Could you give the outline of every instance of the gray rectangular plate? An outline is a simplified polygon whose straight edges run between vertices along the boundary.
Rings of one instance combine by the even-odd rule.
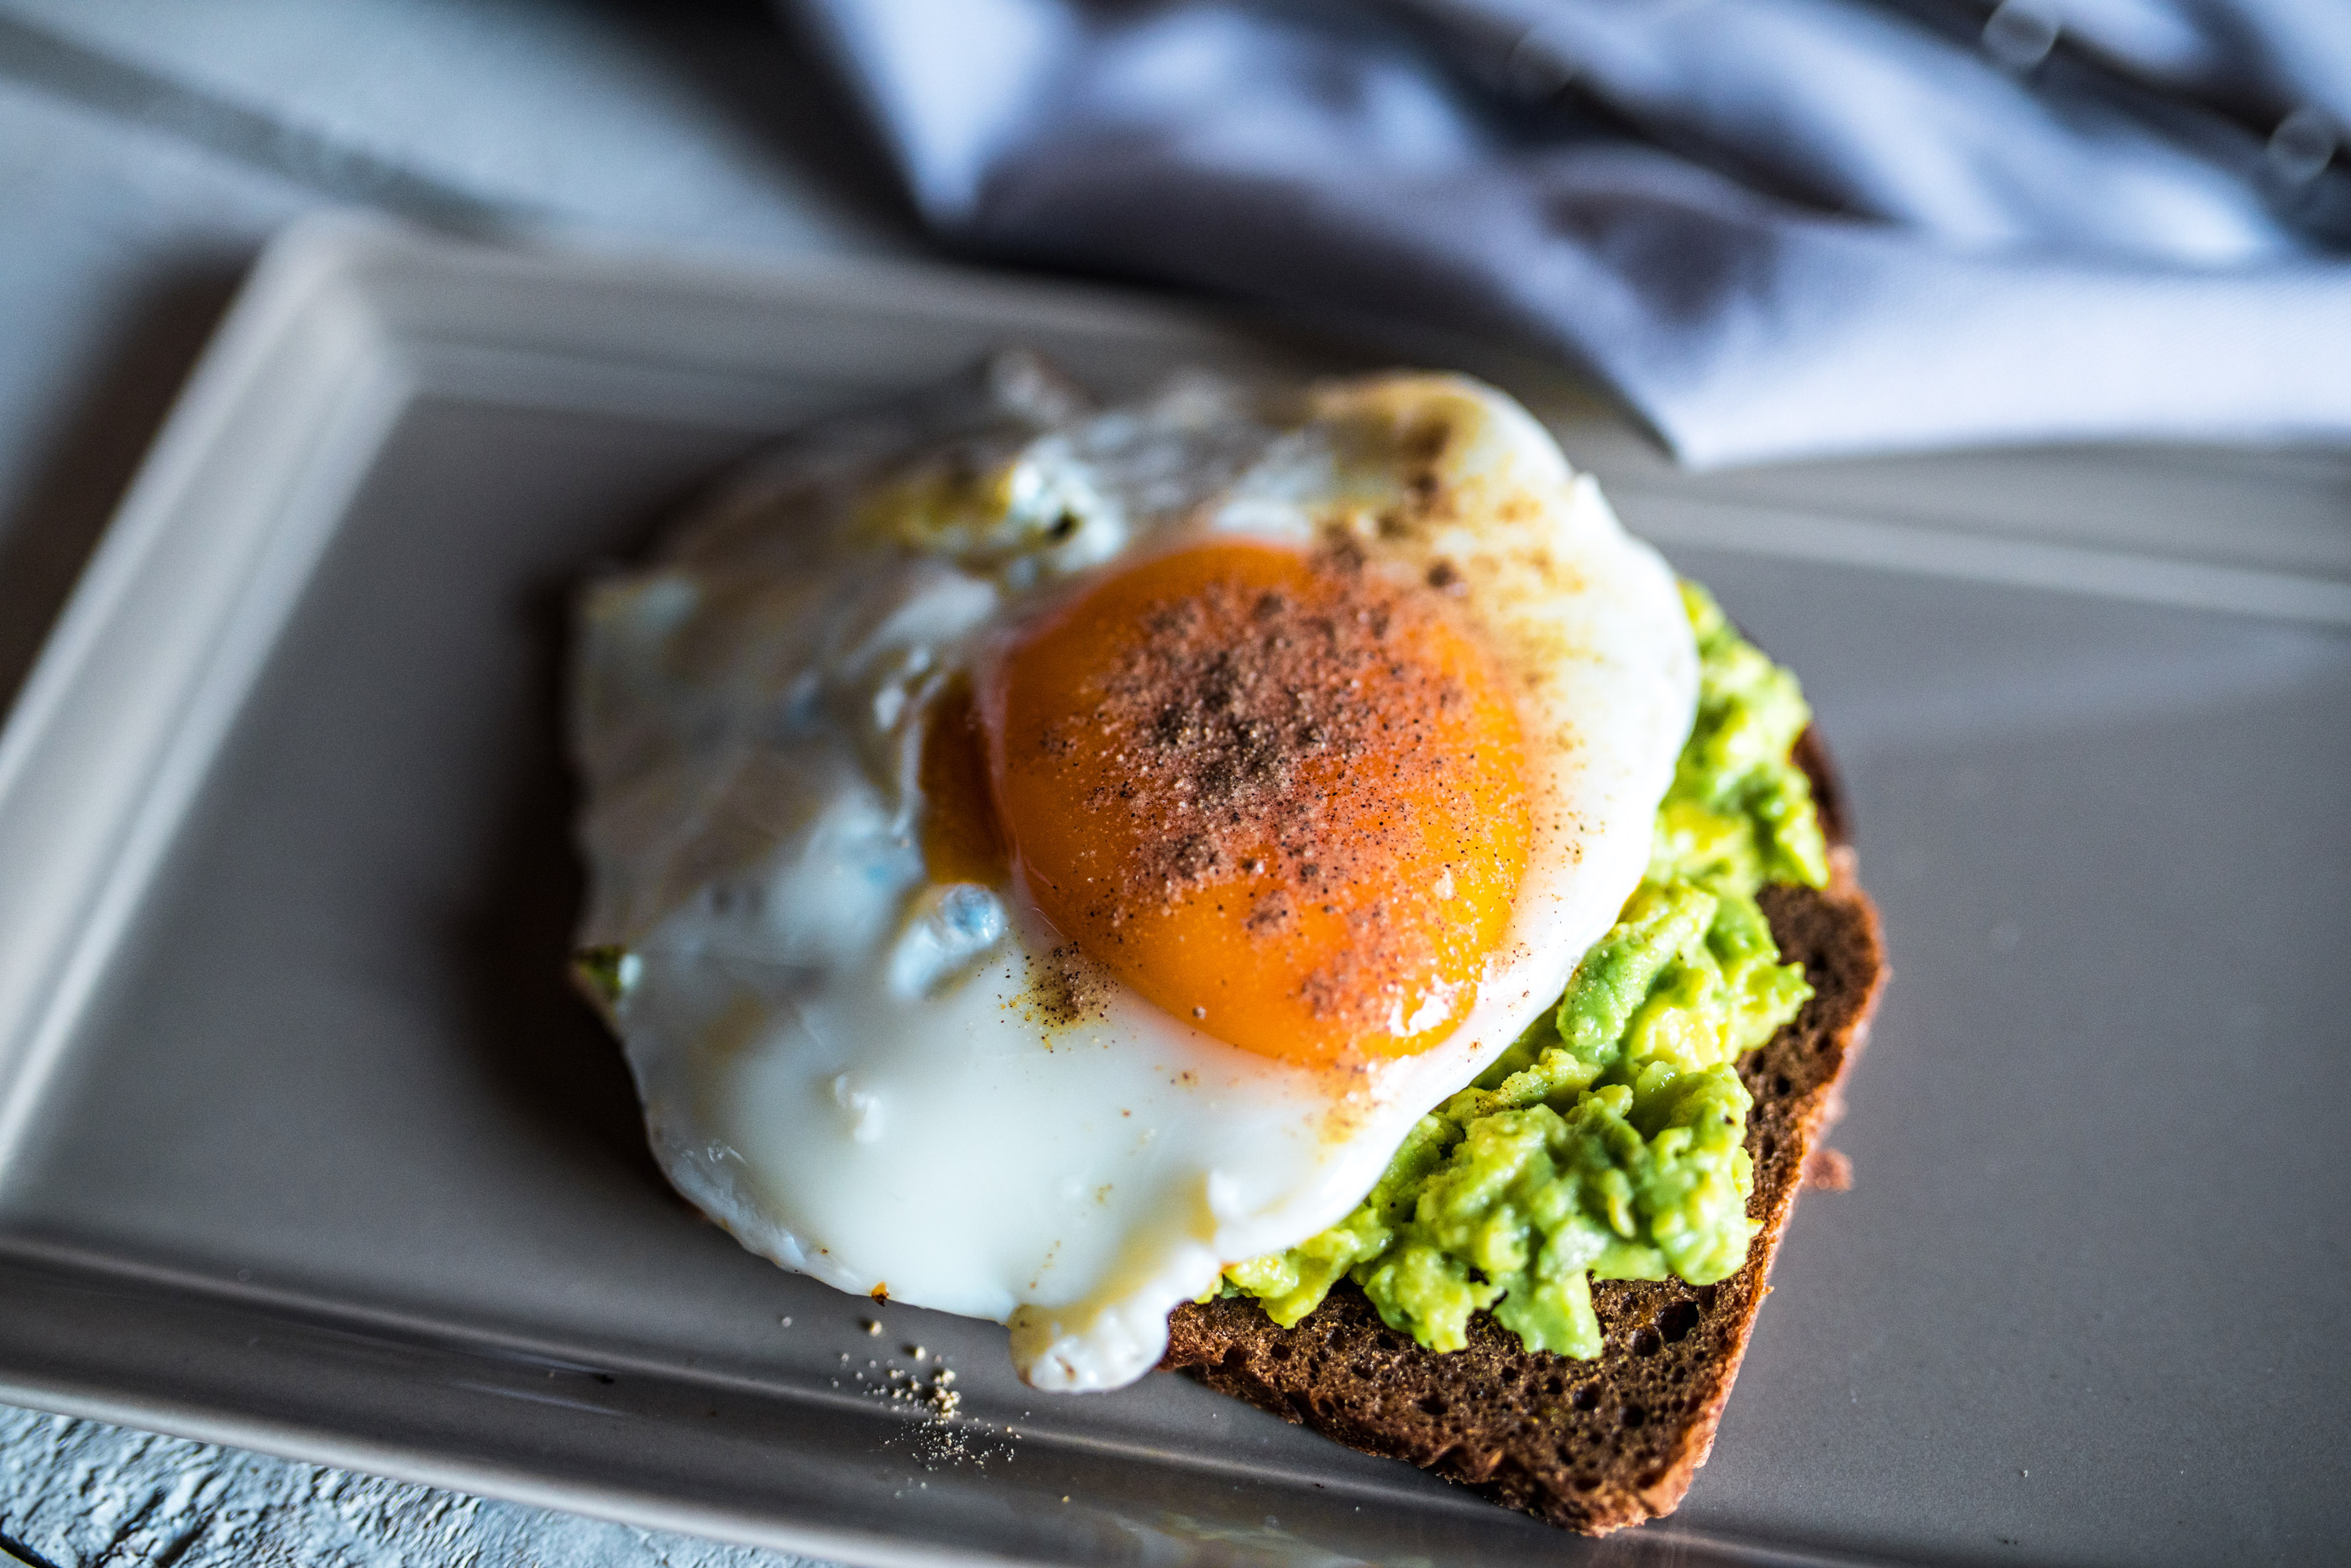
[[[556,717],[566,595],[584,568],[640,547],[663,516],[768,431],[946,374],[996,343],[1033,343],[1111,393],[1190,361],[1276,373],[1350,362],[1338,351],[1121,296],[901,267],[777,275],[629,259],[497,253],[340,220],[299,228],[274,246],[189,389],[0,741],[0,1397],[432,1481],[875,1563],[988,1560],[1068,1563],[2311,1560],[2345,1533],[2351,1029],[2342,934],[2351,928],[2351,465],[2338,454],[2053,453],[1677,476],[1554,379],[1452,350],[1526,394],[1648,532],[1804,679],[1844,765],[1897,972],[1839,1136],[1859,1186],[1802,1205],[1711,1462],[1673,1520],[1593,1545],[1165,1376],[1113,1397],[1037,1397],[1011,1378],[998,1328],[890,1306],[874,1338],[857,1303],[751,1258],[669,1196],[646,1155],[621,1059],[562,978],[580,884]],[[960,1371],[967,1452],[854,1380],[917,1341]]]

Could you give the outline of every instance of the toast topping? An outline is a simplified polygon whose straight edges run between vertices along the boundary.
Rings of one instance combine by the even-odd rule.
[[[1440,1352],[1462,1348],[1471,1314],[1486,1309],[1530,1347],[1590,1359],[1603,1347],[1590,1280],[1675,1278],[1704,1286],[1739,1268],[1755,1228],[1747,1212],[1753,1163],[1742,1145],[1750,1099],[1735,1064],[1794,1015],[1813,992],[1799,966],[1785,965],[1755,895],[1766,882],[1821,887],[1829,868],[1808,782],[1789,754],[1810,716],[1793,679],[1740,638],[1701,588],[1684,587],[1702,659],[1700,711],[1659,815],[1652,867],[1610,932],[1583,961],[1560,1003],[1477,1081],[1420,1123],[1366,1200],[1338,1225],[1292,1249],[1228,1267],[1228,1288],[1255,1297],[1285,1327],[1311,1312],[1340,1279],[1353,1278],[1390,1326]]]

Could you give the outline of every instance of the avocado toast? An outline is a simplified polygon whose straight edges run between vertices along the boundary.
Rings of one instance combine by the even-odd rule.
[[[1177,1309],[1165,1365],[1363,1451],[1405,1459],[1555,1524],[1598,1535],[1672,1511],[1706,1459],[1764,1295],[1771,1261],[1802,1184],[1842,1185],[1843,1163],[1820,1139],[1842,1111],[1838,1087],[1861,1048],[1886,971],[1875,908],[1856,882],[1842,800],[1817,733],[1805,730],[1791,757],[1808,778],[1829,858],[1824,886],[1771,885],[1757,894],[1784,962],[1801,965],[1812,992],[1798,1012],[1737,1067],[1752,1101],[1744,1133],[1754,1178],[1746,1212],[1757,1228],[1736,1272],[1698,1286],[1677,1278],[1595,1280],[1590,1289],[1604,1343],[1591,1360],[1531,1349],[1482,1311],[1470,1318],[1463,1349],[1432,1352],[1387,1324],[1361,1289],[1344,1280],[1292,1327],[1278,1327],[1256,1300],[1232,1293]]]

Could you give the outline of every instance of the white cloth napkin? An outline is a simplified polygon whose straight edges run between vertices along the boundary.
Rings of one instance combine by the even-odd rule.
[[[2351,116],[2351,0],[1398,0],[1256,5],[1084,0],[797,0],[874,117],[927,221],[956,245],[983,254],[1179,282],[1336,316],[1426,322],[1561,353],[1603,380],[1693,465],[1953,444],[2096,439],[2343,440],[2351,432],[2351,174],[2332,152]]]

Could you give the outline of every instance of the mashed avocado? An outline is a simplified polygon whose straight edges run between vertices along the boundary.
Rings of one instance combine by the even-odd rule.
[[[1794,679],[1738,635],[1703,588],[1683,585],[1702,666],[1698,717],[1660,808],[1651,864],[1612,929],[1583,960],[1561,1000],[1475,1082],[1416,1124],[1372,1192],[1346,1220],[1291,1249],[1228,1266],[1225,1289],[1254,1296],[1285,1327],[1310,1313],[1342,1277],[1354,1279],[1390,1325],[1439,1352],[1462,1348],[1469,1314],[1485,1308],[1532,1348],[1592,1358],[1603,1348],[1589,1279],[1677,1277],[1699,1285],[1724,1278],[1741,1264],[1755,1226],[1745,1216],[1753,1172],[1742,1141],[1750,1102],[1734,1064],[1792,1017],[1812,992],[1798,966],[1784,965],[1754,893],[1766,883],[1823,884],[1826,855],[1807,779],[1789,755],[1810,714]]]

